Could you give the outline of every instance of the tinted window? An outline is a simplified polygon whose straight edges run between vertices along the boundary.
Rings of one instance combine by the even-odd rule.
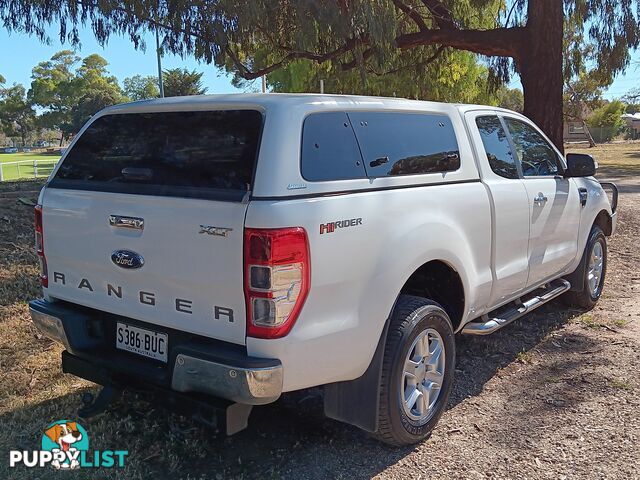
[[[206,196],[205,191],[236,192],[240,198],[250,189],[262,126],[262,114],[256,111],[237,110],[231,111],[177,112],[117,114],[101,117],[91,124],[71,149],[51,183],[51,187],[79,188],[104,191],[155,195]]]
[[[366,178],[366,173],[354,133],[346,113],[342,112],[328,112],[309,115],[304,121],[302,143],[302,159],[301,163],[302,175],[306,180],[313,181],[338,180],[343,179]]]
[[[517,155],[521,163],[524,177],[530,176],[553,175],[558,174],[558,157],[556,153],[542,135],[529,125],[521,121],[510,118],[505,118],[506,123],[512,138]]]
[[[436,173],[457,170],[460,166],[458,146],[452,124],[449,118],[443,115],[385,112],[350,112],[349,117],[352,122],[363,156],[368,175],[373,177]]]
[[[483,116],[476,118],[476,123],[482,139],[488,162],[491,168],[496,174],[506,178],[515,179],[519,177],[515,160],[505,131],[498,117],[496,116]]]

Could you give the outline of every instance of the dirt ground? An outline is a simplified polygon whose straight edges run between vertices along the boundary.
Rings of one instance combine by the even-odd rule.
[[[461,337],[457,340],[458,356],[455,385],[447,411],[430,439],[414,447],[395,449],[377,443],[358,430],[323,417],[319,390],[288,395],[273,405],[253,409],[249,429],[231,438],[220,437],[187,419],[142,402],[120,403],[106,414],[83,423],[89,433],[92,449],[125,449],[129,451],[126,469],[67,472],[67,478],[149,478],[162,479],[293,478],[297,479],[356,478],[424,479],[428,478],[511,479],[640,479],[640,228],[640,143],[604,146],[589,150],[602,162],[598,177],[615,180],[621,186],[618,233],[610,239],[608,272],[603,297],[591,313],[568,309],[557,300],[488,337]],[[43,429],[50,421],[65,418],[75,419],[82,391],[97,391],[93,385],[60,372],[60,347],[40,335],[30,323],[26,301],[38,295],[36,259],[32,251],[32,208],[24,203],[34,202],[38,183],[0,184],[0,478],[50,478],[49,470],[8,469],[8,449],[37,449]]]

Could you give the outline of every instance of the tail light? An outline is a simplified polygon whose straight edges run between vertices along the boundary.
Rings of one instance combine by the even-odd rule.
[[[244,272],[245,294],[247,309],[247,336],[261,338],[279,338],[287,335],[293,326],[300,312],[308,294],[310,283],[310,260],[307,234],[302,227],[276,229],[245,229],[244,240]]]
[[[42,206],[37,204],[34,209],[35,213],[35,218],[34,222],[35,226],[35,244],[36,252],[39,258],[41,274],[40,277],[41,283],[44,288],[48,287],[48,276],[47,265],[44,250],[43,221]]]

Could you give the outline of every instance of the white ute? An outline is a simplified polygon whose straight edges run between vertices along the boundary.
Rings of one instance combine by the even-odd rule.
[[[169,98],[119,105],[97,113],[76,137],[41,192],[36,210],[36,245],[41,262],[44,298],[30,302],[33,320],[44,333],[63,343],[62,370],[106,386],[96,400],[87,399],[81,415],[100,413],[116,393],[131,387],[171,406],[187,408],[202,419],[216,419],[231,434],[245,427],[251,407],[276,401],[282,393],[323,385],[325,415],[357,426],[396,446],[426,439],[446,407],[454,375],[455,334],[487,335],[561,294],[572,303],[590,309],[600,297],[606,271],[607,237],[615,232],[617,191],[611,183],[612,202],[594,176],[597,167],[590,155],[561,154],[531,121],[519,114],[499,108],[353,96],[258,94]]]

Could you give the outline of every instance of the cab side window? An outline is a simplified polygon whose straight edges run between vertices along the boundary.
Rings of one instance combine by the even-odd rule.
[[[558,156],[555,151],[539,132],[525,122],[511,118],[504,118],[511,135],[515,150],[522,167],[524,177],[541,176],[552,176],[557,175],[559,171],[558,164]]]
[[[476,124],[482,139],[488,162],[493,172],[502,177],[510,179],[515,179],[519,178],[516,162],[511,149],[507,135],[498,117],[493,114],[488,116],[481,116],[476,118]]]

